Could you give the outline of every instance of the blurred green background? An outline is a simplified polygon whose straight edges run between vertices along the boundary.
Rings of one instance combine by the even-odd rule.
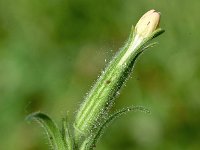
[[[156,40],[160,44],[148,51],[138,61],[131,79],[127,83],[116,102],[115,109],[126,107],[130,105],[142,105],[151,109],[151,114],[132,113],[114,122],[97,145],[96,150],[200,150],[200,101],[199,97],[200,91],[200,21],[200,0],[176,0],[172,1],[164,0],[0,0],[0,150],[48,150],[48,142],[42,129],[36,124],[28,124],[24,119],[29,113],[40,110],[49,114],[58,122],[68,112],[73,117],[85,94],[90,88],[105,65],[118,49],[123,45],[127,38],[131,28],[144,13],[150,9],[154,8],[162,13],[161,27],[167,31]]]

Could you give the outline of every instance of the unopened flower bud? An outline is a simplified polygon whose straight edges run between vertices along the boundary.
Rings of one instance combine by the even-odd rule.
[[[158,28],[160,20],[160,13],[155,11],[156,10],[151,10],[147,12],[140,18],[140,19],[136,25],[135,30],[136,34],[140,36],[138,37],[145,38],[149,36]]]

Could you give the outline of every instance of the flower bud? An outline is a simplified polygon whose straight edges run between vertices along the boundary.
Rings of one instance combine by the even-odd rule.
[[[147,38],[149,36],[158,28],[160,20],[160,13],[155,11],[156,10],[151,10],[147,12],[146,12],[140,19],[136,25],[135,30],[136,34],[140,36],[139,37],[143,38]]]

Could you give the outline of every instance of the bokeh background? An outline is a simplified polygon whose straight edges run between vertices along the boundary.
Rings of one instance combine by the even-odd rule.
[[[67,113],[73,116],[85,94],[90,88],[108,61],[125,42],[129,34],[131,28],[146,11],[153,8],[161,12],[162,16],[161,27],[167,31],[156,40],[159,44],[144,54],[137,63],[132,77],[122,91],[120,97],[117,99],[114,110],[132,105],[140,105],[151,109],[151,114],[138,113],[132,113],[116,121],[108,129],[95,149],[98,150],[200,150],[200,144],[200,59],[200,0],[194,0],[122,0],[0,0],[0,150],[45,150],[49,149],[47,140],[42,129],[36,123],[29,124],[24,120],[28,114],[35,111],[42,111],[48,113],[57,123]]]

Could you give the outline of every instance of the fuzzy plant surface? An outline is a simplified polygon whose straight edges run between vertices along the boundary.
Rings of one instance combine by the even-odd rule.
[[[130,35],[126,43],[117,53],[107,65],[105,69],[83,101],[74,118],[73,122],[68,121],[67,117],[62,119],[62,125],[61,130],[57,125],[49,116],[43,113],[39,112],[34,113],[30,114],[26,119],[30,121],[35,120],[42,125],[48,137],[49,142],[50,146],[53,150],[91,150],[95,148],[97,142],[103,133],[106,128],[110,125],[113,120],[131,111],[138,111],[149,112],[149,110],[141,106],[133,106],[126,108],[124,108],[111,114],[110,110],[113,105],[115,100],[119,93],[119,92],[129,77],[133,70],[136,61],[139,57],[146,49],[155,45],[157,43],[151,43],[151,40],[164,32],[159,26],[160,20],[160,13],[154,10],[150,10],[142,16],[138,22],[135,27],[132,27]]]

